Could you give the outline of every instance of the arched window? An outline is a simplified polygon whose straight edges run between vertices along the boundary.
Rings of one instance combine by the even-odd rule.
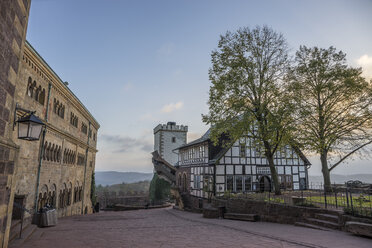
[[[51,143],[49,143],[46,151],[46,158],[48,162],[50,159],[50,155]]]
[[[82,199],[82,187],[83,186],[79,187],[79,201],[83,200]]]
[[[184,192],[187,191],[187,177],[185,172],[183,175],[183,190]]]
[[[49,204],[55,208],[56,208],[56,193],[57,191],[56,186],[54,183],[51,187],[50,191],[51,195],[50,203]]]
[[[39,103],[43,105],[44,105],[45,101],[45,89],[42,89],[42,90],[39,96]]]
[[[57,162],[60,162],[61,160],[61,146],[58,147],[57,156]]]
[[[27,94],[28,96],[32,97],[33,95],[32,79],[30,76],[28,79]]]
[[[51,148],[50,154],[51,153],[50,159],[53,163],[55,160],[54,153],[55,147],[54,143]]]
[[[48,142],[46,141],[44,145],[43,156],[43,160],[46,160],[47,158],[47,152]]]
[[[39,99],[41,92],[42,88],[41,90],[41,86],[39,86],[38,88],[37,86],[34,97],[36,101],[39,101]]]
[[[54,151],[54,161],[57,162],[58,162],[58,145],[56,145]]]
[[[57,113],[57,102],[55,97],[54,99],[53,112],[56,113]]]

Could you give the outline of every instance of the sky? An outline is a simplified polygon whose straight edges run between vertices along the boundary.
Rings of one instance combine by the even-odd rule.
[[[348,63],[352,66],[363,67],[365,77],[372,78],[372,0],[356,0],[350,1],[332,0],[274,0],[252,1],[189,0],[150,1],[136,0],[32,0],[27,35],[27,39],[60,77],[63,81],[67,81],[71,90],[75,93],[101,125],[98,134],[98,150],[96,164],[96,171],[129,171],[152,172],[151,153],[153,149],[153,128],[159,124],[174,121],[189,127],[188,142],[202,135],[209,128],[201,121],[201,114],[208,113],[208,92],[211,84],[208,78],[208,70],[211,66],[211,52],[216,49],[220,35],[247,26],[268,25],[286,37],[293,55],[300,45],[326,47],[333,46],[347,54]],[[372,157],[360,159],[356,157],[332,171],[337,174],[372,173]],[[321,175],[318,157],[309,156],[313,165],[309,172],[313,175]]]

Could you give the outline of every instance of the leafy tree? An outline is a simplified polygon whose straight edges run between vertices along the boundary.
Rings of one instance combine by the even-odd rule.
[[[212,126],[211,138],[217,144],[222,134],[228,135],[230,140],[234,141],[243,135],[248,135],[255,140],[255,146],[260,149],[268,161],[276,194],[281,194],[277,174],[274,163],[274,154],[289,140],[288,129],[290,122],[290,105],[286,99],[286,94],[283,90],[283,79],[289,64],[287,43],[283,35],[275,32],[270,28],[266,26],[252,29],[242,28],[234,33],[228,32],[220,37],[217,50],[212,51],[212,66],[209,71],[209,76],[212,83],[209,94],[209,113],[203,116],[203,121]]]
[[[311,48],[301,46],[295,57],[296,65],[288,75],[289,87],[294,101],[297,106],[296,115],[298,129],[295,136],[300,143],[308,150],[319,154],[322,167],[325,189],[329,190],[331,185],[330,172],[346,159],[372,142],[371,130],[372,116],[371,108],[372,98],[372,82],[368,83],[361,75],[362,71],[360,68],[352,68],[346,64],[346,54],[331,47],[327,49],[315,47]],[[339,160],[331,164],[328,163],[330,159],[334,161]]]
[[[92,173],[91,187],[90,198],[91,198],[92,206],[94,207],[96,203],[96,192],[95,177],[95,172]]]
[[[170,192],[170,183],[166,181],[163,179],[159,178],[157,174],[155,172],[152,180],[150,184],[149,195],[150,201],[156,204],[156,203],[165,199],[169,196]]]

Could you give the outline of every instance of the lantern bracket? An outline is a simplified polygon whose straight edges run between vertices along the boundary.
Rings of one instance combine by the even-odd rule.
[[[17,123],[17,111],[19,111],[23,112],[23,115],[19,118],[22,118],[26,116],[28,114],[35,114],[36,112],[37,111],[33,111],[25,109],[21,107],[20,107],[18,103],[16,103],[16,106],[14,112],[13,130],[14,132],[15,128],[15,127]]]

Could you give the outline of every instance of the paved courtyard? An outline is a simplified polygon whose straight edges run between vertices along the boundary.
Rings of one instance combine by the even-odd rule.
[[[102,212],[98,214],[91,215],[67,217],[59,220],[58,226],[47,228],[38,228],[34,235],[23,243],[22,248],[33,247],[75,248],[98,247],[339,247],[345,247],[372,248],[372,239],[363,238],[339,231],[322,231],[288,225],[262,222],[250,222],[216,219],[203,219],[200,214],[196,214],[167,208],[163,209],[142,210],[119,212]]]

